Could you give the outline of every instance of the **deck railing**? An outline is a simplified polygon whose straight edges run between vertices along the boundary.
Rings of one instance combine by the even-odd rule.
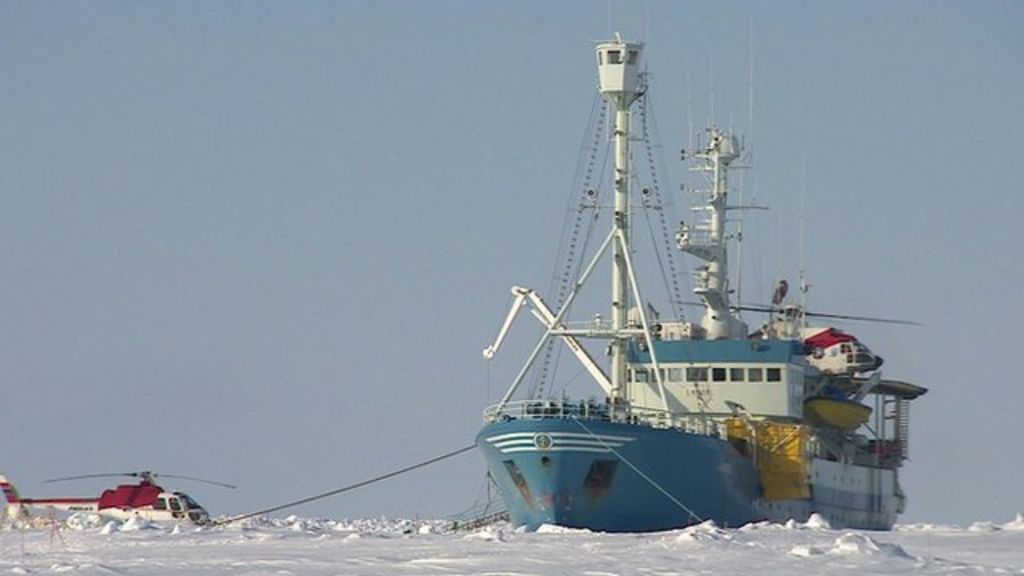
[[[600,421],[629,423],[657,428],[674,428],[691,433],[721,437],[725,433],[720,420],[733,416],[729,414],[680,412],[671,412],[657,409],[635,407],[624,404],[611,404],[589,400],[579,401],[546,399],[512,401],[501,405],[494,405],[486,408],[483,415],[485,423],[523,419],[576,419],[584,421]]]

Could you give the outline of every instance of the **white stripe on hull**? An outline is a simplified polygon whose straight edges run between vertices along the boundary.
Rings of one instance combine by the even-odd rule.
[[[566,452],[570,451],[604,453],[608,453],[615,449],[635,440],[635,437],[607,435],[594,435],[582,433],[564,432],[517,432],[498,435],[486,438],[487,442],[503,453],[542,452]]]

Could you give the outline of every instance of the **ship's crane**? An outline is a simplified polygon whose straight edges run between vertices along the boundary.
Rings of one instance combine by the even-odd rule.
[[[511,291],[515,298],[507,316],[494,342],[483,350],[483,356],[489,360],[493,358],[506,336],[519,311],[529,303],[532,307],[531,312],[538,321],[553,334],[558,335],[590,374],[607,395],[612,393],[612,384],[608,377],[586,350],[573,335],[561,332],[566,327],[560,323],[555,325],[556,316],[535,291],[529,288],[514,286]]]

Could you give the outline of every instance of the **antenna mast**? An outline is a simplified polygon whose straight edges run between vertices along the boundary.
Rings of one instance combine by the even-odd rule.
[[[807,293],[810,287],[806,280],[806,240],[805,235],[806,207],[805,174],[806,170],[804,153],[801,151],[800,190],[800,214],[799,231],[800,253],[799,287],[801,300],[800,303],[800,328],[806,328],[807,324],[806,315],[806,299]]]
[[[745,152],[748,165],[752,165],[752,155],[754,95],[753,78],[754,70],[753,47],[753,19],[751,15],[748,48],[748,112]],[[742,280],[743,276],[742,253],[744,220],[741,216],[738,220],[736,236],[737,242],[737,262],[736,267],[737,271],[736,294],[737,307],[742,311]],[[747,181],[741,171],[739,192],[740,196],[740,206],[744,204]],[[742,315],[737,311],[737,316]]]
[[[694,291],[702,300],[705,306],[705,314],[701,324],[708,339],[744,338],[747,334],[747,326],[731,310],[729,299],[728,261],[725,229],[726,223],[728,188],[727,174],[731,163],[739,156],[740,148],[737,137],[712,127],[708,132],[709,142],[707,148],[696,152],[691,156],[705,160],[705,164],[698,169],[710,173],[711,186],[707,204],[698,208],[706,214],[704,222],[694,226],[683,226],[677,237],[679,248],[705,261],[705,265],[698,268],[697,281]]]

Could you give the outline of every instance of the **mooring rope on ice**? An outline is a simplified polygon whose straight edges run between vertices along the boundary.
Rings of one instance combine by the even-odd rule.
[[[323,499],[378,482],[442,461],[475,449],[475,443],[412,465],[381,475],[317,495],[308,497],[258,511],[220,520],[213,521],[213,525],[225,525],[251,518],[268,514]]]
[[[600,443],[602,446],[610,451],[655,488],[684,511],[699,522],[703,522],[705,519],[699,516],[636,466],[626,458],[613,447],[604,441],[604,439],[594,433],[576,417],[572,415],[571,419],[577,423],[582,429]]]

